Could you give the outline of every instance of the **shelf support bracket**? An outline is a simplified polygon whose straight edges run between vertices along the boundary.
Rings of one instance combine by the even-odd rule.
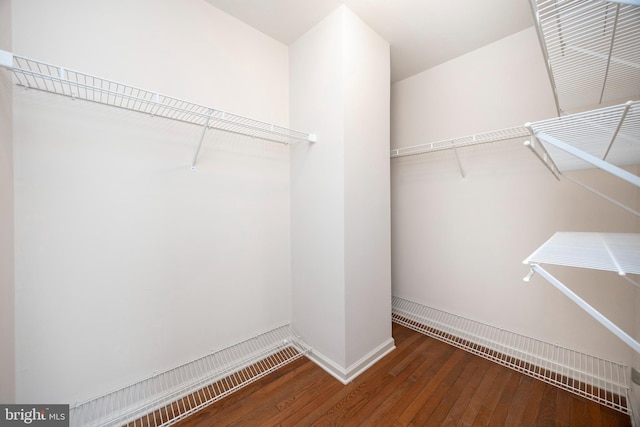
[[[625,108],[623,112],[616,128],[613,134],[612,135],[610,142],[604,155],[602,160],[606,160],[606,158],[608,155],[617,136],[623,124],[628,112],[630,108],[633,103],[632,101],[628,101],[625,106]]]
[[[525,141],[524,144],[544,165],[553,175],[559,182],[560,179],[560,173],[557,167],[551,158],[542,144],[537,144],[535,136],[532,136],[532,139],[529,141]],[[542,150],[542,154],[537,151]]]
[[[451,145],[457,161],[459,168],[461,174],[464,180],[466,177],[465,172],[462,164],[456,147],[454,142],[452,141],[451,140]]]
[[[631,278],[627,275],[626,275],[622,277],[633,285],[639,288],[640,290],[640,283],[639,283],[635,280]]]
[[[634,339],[624,331],[571,290],[561,282],[549,273],[543,268],[537,264],[530,264],[531,269],[541,276],[565,295],[611,332],[632,348],[636,352],[640,354],[640,343]]]
[[[603,170],[640,188],[640,177],[637,176],[625,170],[615,166],[594,156],[542,132],[536,132],[535,135],[538,139],[556,147]]]
[[[208,129],[214,110],[209,110],[206,120],[205,124],[204,124],[200,138],[195,155],[194,156],[191,167],[191,170],[194,171],[196,170],[196,165],[199,154],[200,151],[203,143],[206,131]]]
[[[611,38],[607,60],[607,63],[600,96],[599,100],[599,104],[601,104],[604,96],[605,89],[607,84],[613,50],[615,40],[615,36],[617,27],[620,8],[620,4],[617,4],[616,7],[614,22],[612,31]]]

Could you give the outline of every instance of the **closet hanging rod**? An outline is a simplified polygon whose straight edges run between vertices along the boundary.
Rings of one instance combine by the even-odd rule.
[[[443,140],[435,142],[394,149],[390,150],[390,157],[393,158],[417,155],[444,150],[455,149],[463,147],[495,142],[529,136],[529,132],[526,127],[520,126],[461,137]]]
[[[19,86],[111,106],[139,112],[204,127],[206,129],[215,129],[284,144],[301,141],[308,142],[316,142],[316,135],[260,121],[194,103],[96,76],[16,55],[10,52],[0,50],[0,66],[13,72]]]

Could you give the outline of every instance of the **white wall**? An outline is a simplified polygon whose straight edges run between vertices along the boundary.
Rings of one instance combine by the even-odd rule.
[[[0,344],[0,398],[0,402],[7,403],[15,402],[15,308],[14,304],[15,292],[14,267],[14,207],[13,174],[12,89],[12,77],[8,71],[0,68]],[[11,51],[11,0],[0,0],[0,50]]]
[[[567,181],[557,182],[542,164],[518,140],[460,149],[459,153],[467,174],[466,180],[461,177],[454,154],[450,151],[392,160],[392,266],[394,295],[512,331],[612,360],[630,363],[631,350],[541,278],[536,276],[529,285],[521,280],[529,271],[521,262],[556,231],[601,231],[636,232],[638,223],[631,215]],[[392,146],[400,147],[509,127],[554,116],[553,99],[534,29],[532,28],[392,85]],[[613,274],[549,266],[549,270],[630,333],[634,327],[634,288]],[[600,172],[582,171],[571,174],[631,205],[637,204],[638,190]]]
[[[390,318],[389,189],[389,46],[343,5],[290,46],[291,104],[291,125],[295,128],[311,129],[318,134],[318,143],[310,145],[299,145],[291,149],[292,274],[292,322],[305,339],[314,349],[313,359],[341,380],[347,382],[369,363],[393,347]]]
[[[208,132],[196,173],[189,168],[201,130],[158,118],[17,88],[14,93],[16,281],[17,399],[23,402],[73,403],[110,391],[290,321],[290,229],[288,149],[279,145]],[[107,2],[24,0],[13,5],[14,52],[245,115],[288,126],[288,49],[200,0],[119,0]]]
[[[346,366],[356,364],[365,355],[383,343],[387,342],[391,336],[391,285],[390,187],[390,165],[389,161],[390,129],[390,57],[389,44],[369,28],[354,14],[346,12],[344,57],[345,119],[345,219],[346,337],[347,343]]]
[[[640,425],[640,384],[632,383],[630,384],[631,392],[632,408],[633,412],[632,415],[637,426]],[[635,302],[636,317],[635,320],[635,333],[634,338],[640,342],[640,290],[636,288]],[[640,372],[640,354],[635,353],[631,366]]]
[[[552,93],[535,31],[533,27],[398,82],[392,86],[392,129],[391,143],[394,148],[436,141],[515,126],[553,116],[555,112]]]

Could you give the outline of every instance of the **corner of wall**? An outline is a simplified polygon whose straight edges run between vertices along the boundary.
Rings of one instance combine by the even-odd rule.
[[[1,344],[0,349],[0,402],[10,403],[15,401],[15,306],[14,302],[15,290],[14,259],[14,223],[13,170],[13,134],[12,75],[7,71],[0,68],[0,194],[2,198],[0,202],[0,340]],[[0,4],[0,49],[11,51],[12,42],[11,25],[11,0],[2,0]]]

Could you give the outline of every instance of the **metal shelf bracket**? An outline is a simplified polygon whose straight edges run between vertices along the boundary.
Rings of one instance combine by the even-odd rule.
[[[640,355],[640,343],[633,338],[618,326],[576,294],[565,285],[549,273],[538,264],[530,264],[531,269],[537,273],[560,291],[575,303],[597,321],[628,345],[636,352]]]
[[[558,232],[531,254],[523,263],[529,266],[531,270],[523,280],[528,283],[535,272],[546,280],[634,350],[640,354],[640,343],[607,318],[548,272],[540,266],[544,263],[548,264],[600,270],[614,272],[631,283],[635,286],[640,286],[629,274],[640,274],[640,234],[629,233]]]
[[[202,146],[206,132],[209,126],[211,119],[212,116],[214,112],[215,111],[211,110],[210,111],[207,117],[206,123],[204,124],[197,148],[192,163],[191,168],[192,172],[196,170],[196,165],[200,150]]]

